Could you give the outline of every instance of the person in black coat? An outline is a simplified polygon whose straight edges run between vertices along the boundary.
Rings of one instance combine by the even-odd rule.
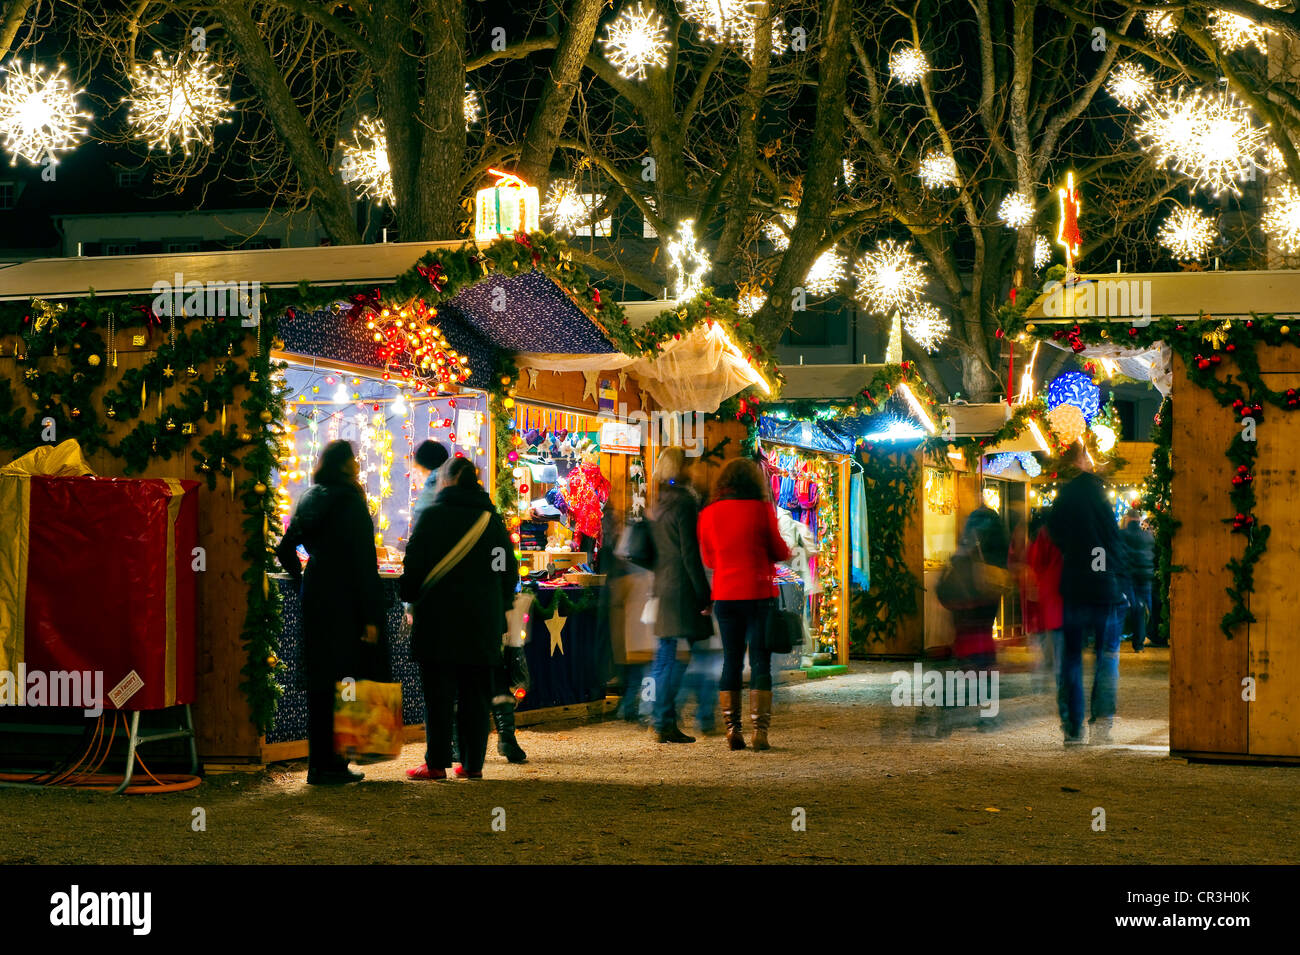
[[[1152,602],[1152,585],[1155,569],[1155,542],[1153,534],[1142,526],[1142,514],[1137,509],[1131,508],[1126,515],[1122,535],[1129,561],[1131,610],[1133,619],[1132,646],[1135,652],[1142,652],[1147,641],[1148,617]]]
[[[300,589],[303,630],[303,663],[308,693],[309,785],[358,781],[364,774],[350,770],[334,751],[333,722],[336,683],[346,678],[363,679],[373,675],[365,672],[364,642],[377,652],[385,611],[376,553],[373,524],[358,477],[359,469],[350,443],[334,440],[323,449],[311,488],[302,497],[276,550],[280,564]],[[301,544],[310,555],[304,572],[296,549]]]
[[[650,514],[650,526],[655,548],[653,593],[658,602],[654,629],[658,645],[651,672],[654,692],[653,725],[660,743],[692,743],[694,738],[683,733],[678,726],[675,702],[685,668],[677,659],[678,639],[693,641],[709,638],[713,633],[709,585],[701,558],[698,537],[699,501],[687,478],[684,449],[670,446],[662,451],[654,467],[658,482],[657,497]]]
[[[1102,480],[1094,474],[1086,449],[1076,441],[1062,455],[1062,467],[1076,467],[1081,472],[1061,489],[1047,520],[1049,534],[1064,556],[1060,588],[1063,605],[1062,653],[1057,654],[1058,707],[1067,715],[1062,728],[1067,746],[1082,744],[1084,707],[1082,653],[1088,635],[1095,636],[1096,666],[1091,701],[1092,742],[1108,743],[1115,714],[1122,624],[1129,590],[1129,558]]]
[[[498,693],[503,660],[501,641],[507,625],[506,615],[519,581],[518,566],[507,529],[479,481],[474,464],[459,456],[442,467],[435,502],[421,516],[409,540],[399,587],[402,599],[414,605],[411,652],[420,665],[425,694],[427,743],[425,764],[407,773],[413,779],[444,779],[452,760],[452,737],[454,724],[463,776],[481,779],[488,737],[492,698]],[[449,556],[453,559],[436,580],[426,587],[426,578]]]

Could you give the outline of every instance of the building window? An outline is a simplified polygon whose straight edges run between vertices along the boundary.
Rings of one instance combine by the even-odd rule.
[[[162,251],[165,253],[191,253],[201,251],[201,239],[197,238],[169,238],[162,241]]]
[[[117,188],[136,188],[144,183],[146,176],[146,171],[144,167],[133,168],[123,167],[117,167],[115,172]]]
[[[105,240],[102,244],[102,254],[107,256],[120,255],[132,255],[137,254],[139,246],[138,240],[134,239],[114,239],[112,240]]]
[[[9,210],[14,208],[16,203],[17,190],[15,182],[10,181],[8,182],[0,182],[0,210]]]

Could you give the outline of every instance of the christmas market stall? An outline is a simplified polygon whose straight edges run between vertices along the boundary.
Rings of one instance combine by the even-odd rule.
[[[407,628],[393,588],[409,527],[414,481],[410,454],[428,436],[473,460],[523,543],[522,519],[541,501],[556,509],[576,502],[580,528],[568,518],[553,544],[570,548],[569,561],[589,564],[592,553],[579,549],[593,537],[591,501],[629,510],[643,497],[650,459],[619,426],[619,411],[657,411],[640,386],[667,342],[693,338],[697,326],[737,317],[726,303],[691,302],[637,330],[573,265],[563,244],[544,235],[519,232],[477,245],[420,243],[28,262],[0,273],[0,463],[60,439],[78,438],[89,469],[99,476],[196,482],[198,532],[189,567],[194,589],[194,718],[199,752],[209,764],[291,758],[305,753],[297,601],[281,577],[272,546],[323,445],[336,436],[351,441],[359,453],[390,605],[387,638],[395,676],[403,681],[406,723],[422,720],[419,686],[405,646]],[[601,697],[596,647],[564,631],[568,597],[539,594],[528,653],[538,698]],[[540,492],[565,464],[581,470],[557,501]],[[524,562],[530,576],[555,569],[542,564],[550,539]],[[734,393],[762,376],[726,372]],[[586,662],[570,663],[577,646]],[[120,578],[99,573],[106,586]]]
[[[1168,610],[1162,625],[1170,642],[1170,749],[1174,754],[1209,759],[1300,759],[1300,734],[1294,716],[1300,703],[1300,627],[1290,606],[1300,527],[1300,505],[1291,450],[1300,428],[1300,357],[1294,304],[1300,299],[1300,273],[1289,271],[1165,274],[1079,275],[1048,289],[1025,313],[1006,316],[1007,332],[1021,331],[1093,360],[1121,363],[1124,376],[1152,382],[1166,397],[1155,422],[1150,476],[1141,504],[1153,521],[1157,546],[1157,587]]]

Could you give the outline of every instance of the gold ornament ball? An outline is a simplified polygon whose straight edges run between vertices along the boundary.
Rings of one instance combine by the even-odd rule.
[[[513,398],[508,397],[503,400],[503,407],[508,410],[513,408],[515,406],[515,402]]]
[[[1100,336],[1103,338],[1108,338],[1108,330],[1103,328],[1100,332]]]
[[[1280,329],[1280,333],[1284,335],[1288,335],[1290,330],[1288,325],[1283,325]]]
[[[1028,323],[1025,328],[1026,332],[1031,333],[1035,332],[1036,328],[1036,325],[1032,323]]]
[[[100,356],[96,354],[90,354],[87,359],[88,364],[93,367],[97,367],[100,363]]]
[[[501,378],[501,385],[509,385],[511,382],[511,377],[507,375],[503,375]]]
[[[239,436],[241,441],[251,441],[252,437],[251,433],[247,432],[241,432]]]
[[[266,658],[267,665],[273,668],[278,665],[278,658],[273,654]]]
[[[259,415],[259,419],[264,423],[270,423],[273,419],[273,413],[269,410],[262,410]]]
[[[266,493],[267,489],[266,485],[260,482],[256,483],[253,489],[255,493],[259,495],[263,495]]]

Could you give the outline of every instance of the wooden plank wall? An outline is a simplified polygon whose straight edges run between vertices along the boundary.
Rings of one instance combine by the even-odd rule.
[[[253,760],[259,753],[257,734],[250,721],[245,697],[239,686],[245,655],[239,638],[247,605],[246,586],[241,578],[244,568],[243,506],[231,498],[228,478],[220,478],[216,492],[209,490],[190,453],[204,435],[220,427],[200,420],[188,449],[168,460],[155,460],[139,477],[199,480],[199,543],[206,551],[206,570],[197,581],[197,698],[194,713],[200,755],[207,759]],[[128,369],[143,367],[155,354],[148,346],[132,347],[130,334],[117,334],[118,368],[91,397],[98,415],[103,419],[102,397]],[[0,376],[12,383],[14,394],[20,402],[31,393],[23,377],[24,366],[18,366],[13,358],[15,338],[0,339],[0,366]],[[124,477],[124,461],[103,450],[87,456],[87,464],[101,477]],[[246,390],[240,389],[227,409],[228,421],[248,431],[240,403],[247,398]],[[117,443],[136,423],[106,420],[110,443]],[[177,368],[172,388],[164,394],[164,404],[175,399],[187,382],[184,369]],[[141,420],[148,422],[157,420],[157,393],[151,392]],[[94,573],[93,560],[84,569],[69,568],[72,577]],[[197,368],[200,378],[211,379],[215,363]],[[0,465],[17,455],[0,451]],[[156,331],[152,344],[162,341]]]
[[[1173,574],[1171,583],[1170,746],[1173,752],[1228,753],[1245,754],[1248,750],[1248,706],[1241,698],[1241,680],[1248,672],[1248,637],[1244,632],[1231,641],[1225,638],[1218,625],[1229,604],[1224,589],[1229,580],[1224,566],[1229,558],[1241,556],[1245,538],[1231,533],[1219,519],[1228,516],[1231,467],[1224,453],[1239,428],[1232,412],[1188,380],[1184,363],[1175,354],[1173,384],[1174,407],[1171,456],[1173,470],[1172,497],[1175,517],[1183,523],[1174,536],[1172,564],[1183,569]],[[1274,411],[1261,426],[1260,435],[1268,442],[1269,429],[1280,430],[1282,413]],[[1257,584],[1262,595],[1265,577],[1257,571]],[[1267,554],[1259,570],[1271,561]],[[1285,495],[1294,507],[1295,496]]]
[[[1259,442],[1255,484],[1258,520],[1271,528],[1266,552],[1255,569],[1255,592],[1249,603],[1258,621],[1249,626],[1247,666],[1256,683],[1256,699],[1248,706],[1248,744],[1251,755],[1300,757],[1300,623],[1295,606],[1296,569],[1300,566],[1300,515],[1295,440],[1300,433],[1300,413],[1269,409],[1258,429]],[[1295,348],[1265,349],[1260,356],[1264,382],[1273,391],[1300,387],[1300,356]]]

